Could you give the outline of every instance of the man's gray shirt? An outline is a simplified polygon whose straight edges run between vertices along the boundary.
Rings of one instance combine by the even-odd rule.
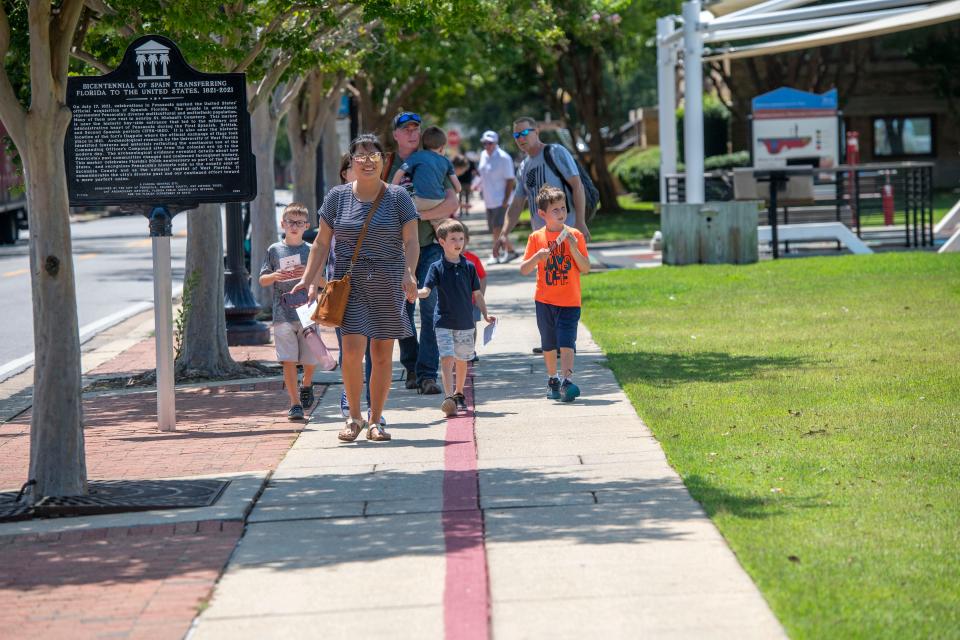
[[[544,221],[536,212],[536,197],[541,187],[545,184],[549,184],[567,192],[565,185],[562,179],[554,173],[546,163],[544,156],[548,152],[546,144],[536,156],[527,156],[521,164],[517,174],[517,181],[514,196],[524,195],[531,212],[531,225],[534,232],[545,225]],[[549,152],[557,168],[567,178],[580,175],[574,160],[564,147],[552,144]],[[570,226],[574,225],[576,221],[576,214],[572,206],[572,193],[571,195],[571,206],[566,219],[566,224]]]

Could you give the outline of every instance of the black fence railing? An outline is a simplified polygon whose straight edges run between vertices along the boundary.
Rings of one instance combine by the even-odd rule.
[[[840,221],[850,228],[867,243],[920,247],[933,246],[933,163],[907,162],[834,167],[827,169],[809,169],[813,179],[813,197],[801,203],[777,204],[776,224]],[[735,199],[733,170],[710,171],[705,174],[705,200],[710,201],[725,201]],[[685,174],[671,174],[666,177],[668,202],[683,202],[685,197]],[[770,224],[769,212],[765,209],[758,212],[760,225]],[[798,167],[790,167],[791,174],[796,175]]]

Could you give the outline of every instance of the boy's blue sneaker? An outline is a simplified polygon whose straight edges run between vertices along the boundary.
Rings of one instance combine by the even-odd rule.
[[[560,384],[559,399],[563,402],[573,402],[580,394],[580,390],[578,386],[569,380],[565,380],[561,386]]]
[[[300,403],[304,408],[309,409],[314,403],[315,398],[312,384],[301,386],[299,390],[299,395]]]
[[[350,418],[350,409],[349,404],[347,400],[346,394],[344,389],[341,394],[340,401],[340,405],[341,413],[344,418]]]
[[[548,388],[547,399],[557,400],[561,399],[561,384],[559,379],[555,378],[548,378]]]
[[[386,421],[384,416],[382,414],[379,420],[379,424],[382,428],[387,426],[387,421]],[[369,409],[368,408],[367,415],[367,420],[369,424],[369,422],[371,417],[371,413]]]
[[[288,421],[304,421],[305,419],[304,413],[303,409],[301,405],[293,405],[288,412]]]

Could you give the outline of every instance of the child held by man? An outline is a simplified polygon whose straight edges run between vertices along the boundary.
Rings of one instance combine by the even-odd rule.
[[[461,193],[461,186],[451,161],[442,154],[446,141],[446,133],[438,127],[432,126],[426,128],[422,135],[423,150],[417,151],[410,155],[396,173],[392,181],[393,185],[400,184],[405,175],[409,174],[413,185],[413,199],[418,212],[427,211],[443,203],[446,195],[445,179],[449,179],[457,193]],[[442,220],[430,220],[436,229]]]
[[[474,356],[475,325],[473,307],[477,306],[485,320],[490,324],[496,319],[488,313],[476,269],[473,264],[462,256],[465,240],[465,228],[458,220],[448,219],[441,222],[437,229],[437,236],[443,251],[443,257],[430,266],[422,288],[418,292],[419,298],[426,298],[435,287],[438,291],[438,302],[435,323],[445,397],[440,408],[446,416],[450,417],[467,410],[464,392],[468,363]]]
[[[276,357],[282,364],[284,382],[291,404],[287,418],[292,421],[304,420],[304,409],[310,407],[314,401],[312,383],[314,369],[318,362],[316,357],[308,347],[296,308],[307,302],[306,291],[290,294],[290,291],[303,275],[311,246],[302,237],[309,226],[307,209],[302,203],[292,203],[284,209],[281,223],[285,236],[283,240],[270,246],[260,271],[259,282],[261,286],[273,288],[273,325]],[[297,365],[303,366],[303,384],[298,387]]]
[[[580,231],[564,224],[567,215],[566,196],[562,190],[549,185],[543,185],[536,198],[537,214],[544,220],[545,226],[530,234],[520,271],[524,276],[537,271],[535,300],[537,321],[548,379],[548,399],[571,402],[580,395],[580,389],[573,381],[576,338],[581,309],[580,275],[590,271],[585,238]],[[558,373],[557,348],[561,353]]]

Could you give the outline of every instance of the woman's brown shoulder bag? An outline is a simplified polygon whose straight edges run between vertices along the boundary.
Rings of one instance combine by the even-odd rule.
[[[351,274],[369,225],[386,191],[385,184],[381,183],[380,191],[372,204],[358,238],[348,271],[341,279],[328,280],[324,288],[318,297],[317,305],[310,319],[323,326],[334,327],[340,327],[342,324],[351,288]]]

